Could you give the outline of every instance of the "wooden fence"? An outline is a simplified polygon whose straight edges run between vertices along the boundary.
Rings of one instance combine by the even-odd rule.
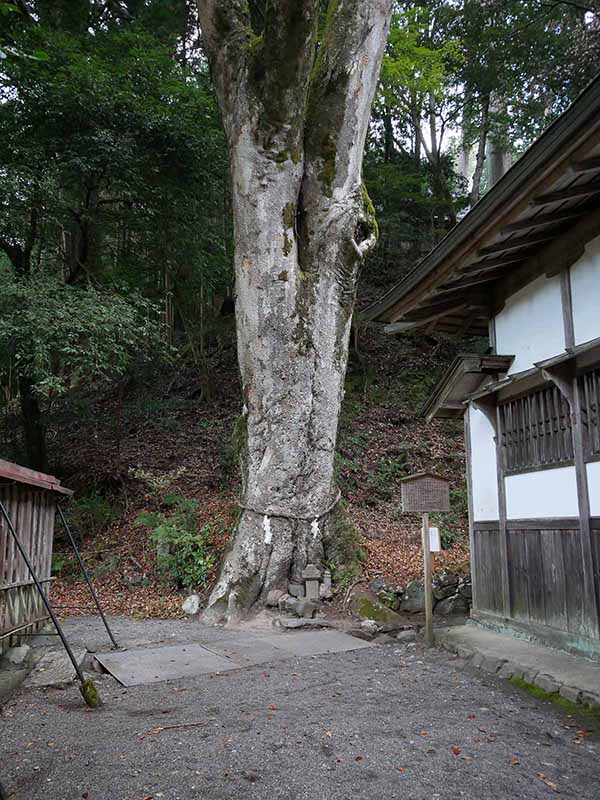
[[[5,507],[40,580],[48,592],[50,587],[52,551],[55,515],[56,492],[68,493],[55,479],[0,461],[0,499]],[[5,521],[0,514],[0,656],[10,647],[19,643],[21,637],[34,633],[46,623],[48,617],[40,596]]]

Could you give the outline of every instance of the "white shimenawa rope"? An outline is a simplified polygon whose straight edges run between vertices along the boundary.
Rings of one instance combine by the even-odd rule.
[[[238,500],[238,506],[242,509],[253,513],[263,517],[263,526],[265,529],[265,537],[267,534],[267,523],[270,518],[281,518],[289,520],[311,522],[311,527],[314,534],[314,525],[318,525],[318,521],[332,511],[341,499],[342,496],[339,490],[336,499],[324,510],[317,514],[311,514],[307,516],[299,516],[282,512],[278,510],[268,512],[263,510],[260,510],[244,504]],[[270,536],[270,523],[268,523],[268,531]]]

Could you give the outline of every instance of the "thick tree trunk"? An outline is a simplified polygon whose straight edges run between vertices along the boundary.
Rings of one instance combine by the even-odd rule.
[[[38,399],[33,390],[32,382],[25,376],[20,376],[19,381],[19,390],[21,410],[28,467],[44,472],[47,468],[47,454],[44,425]]]
[[[249,18],[245,13],[224,39],[215,21],[223,4],[231,15],[232,3],[207,0],[199,3],[203,33],[217,82],[230,149],[235,238],[236,310],[239,361],[244,397],[245,438],[241,516],[208,609],[210,618],[229,618],[265,599],[270,588],[285,588],[289,579],[297,579],[308,562],[322,563],[324,535],[338,498],[333,471],[338,419],[342,398],[357,274],[361,260],[375,242],[375,225],[361,179],[362,152],[389,21],[391,0],[334,0],[316,59],[318,0],[268,2],[265,27],[249,61],[230,63],[235,56],[226,44],[234,42],[239,53],[241,37],[257,37],[249,31]]]

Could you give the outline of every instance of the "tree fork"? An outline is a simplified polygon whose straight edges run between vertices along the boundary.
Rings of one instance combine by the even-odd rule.
[[[321,562],[331,514],[339,497],[334,478],[334,458],[357,277],[361,262],[376,243],[377,231],[373,210],[362,183],[362,154],[391,14],[392,0],[331,0],[320,24],[320,0],[266,0],[262,16],[242,0],[197,0],[203,39],[215,80],[229,146],[234,220],[238,356],[244,396],[245,454],[240,517],[206,613],[211,619],[230,619],[265,598],[271,588],[285,588],[290,577],[298,579],[307,561]]]

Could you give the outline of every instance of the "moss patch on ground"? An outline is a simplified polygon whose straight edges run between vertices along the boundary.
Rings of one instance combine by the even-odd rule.
[[[600,712],[596,709],[574,703],[561,695],[557,692],[552,693],[540,688],[518,676],[514,676],[509,679],[511,683],[531,696],[539,700],[550,702],[557,706],[570,715],[584,717],[588,718],[600,723]]]

